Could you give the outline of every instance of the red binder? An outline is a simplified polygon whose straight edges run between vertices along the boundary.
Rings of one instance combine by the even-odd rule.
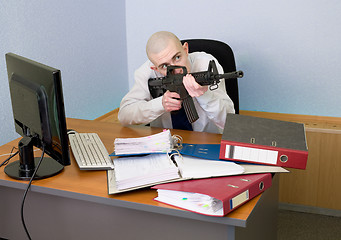
[[[220,153],[219,158],[221,159],[270,165],[292,168],[305,169],[308,157],[308,150],[306,142],[306,138],[304,124],[270,119],[234,114],[227,114],[225,126],[221,141]]]
[[[272,183],[272,177],[270,173],[263,173],[261,174],[256,174],[232,176],[212,178],[185,181],[162,184],[151,187],[158,190],[158,197],[153,200],[161,202],[187,210],[205,215],[216,216],[223,216],[255,197],[270,187]]]

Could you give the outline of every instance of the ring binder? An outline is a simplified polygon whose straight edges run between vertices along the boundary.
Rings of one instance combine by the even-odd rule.
[[[221,159],[270,165],[290,168],[305,169],[308,156],[308,152],[304,124],[263,118],[236,114],[227,114],[225,126],[221,141],[219,158]]]
[[[272,183],[272,177],[270,173],[264,173],[260,174],[254,174],[243,176],[232,176],[212,178],[169,183],[157,185],[151,188],[158,190],[158,195],[154,200],[194,212],[206,215],[215,216],[223,216],[245,203],[270,187]],[[192,201],[184,201],[183,198],[189,195],[192,197]],[[221,209],[213,209],[211,205],[219,206]],[[204,203],[208,207],[202,207]]]

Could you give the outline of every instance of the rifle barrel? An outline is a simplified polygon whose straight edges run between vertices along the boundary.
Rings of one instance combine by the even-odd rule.
[[[214,79],[219,79],[223,78],[227,79],[234,78],[242,78],[244,74],[243,75],[243,71],[234,71],[236,72],[232,72],[221,74],[220,74],[213,76],[216,78]]]

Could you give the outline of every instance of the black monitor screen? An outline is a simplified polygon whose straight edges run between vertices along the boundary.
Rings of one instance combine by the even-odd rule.
[[[11,170],[6,170],[14,173],[17,179],[16,175],[24,175],[25,179],[28,172],[32,172],[32,167],[35,163],[27,163],[23,158],[27,151],[30,152],[31,145],[43,149],[55,161],[45,160],[45,166],[49,161],[53,165],[59,164],[61,168],[66,165],[70,164],[64,105],[61,78],[61,74],[59,70],[20,56],[9,52],[6,57],[7,68],[14,121],[16,132],[20,134],[23,138],[19,144],[19,149],[25,145],[25,149],[20,152],[20,162],[12,164]],[[37,178],[49,177],[47,176],[38,176]],[[26,150],[27,144],[29,146]]]

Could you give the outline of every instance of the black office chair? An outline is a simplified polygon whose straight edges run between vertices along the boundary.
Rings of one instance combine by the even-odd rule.
[[[233,52],[229,45],[225,43],[216,40],[206,39],[189,39],[187,40],[181,40],[182,43],[187,42],[189,46],[189,52],[203,51],[212,55],[215,57],[223,68],[225,72],[229,72],[236,71],[235,61]],[[235,113],[238,114],[239,112],[239,103],[238,82],[236,78],[234,79],[229,79],[225,81],[226,89],[227,93],[233,102],[234,103]]]

